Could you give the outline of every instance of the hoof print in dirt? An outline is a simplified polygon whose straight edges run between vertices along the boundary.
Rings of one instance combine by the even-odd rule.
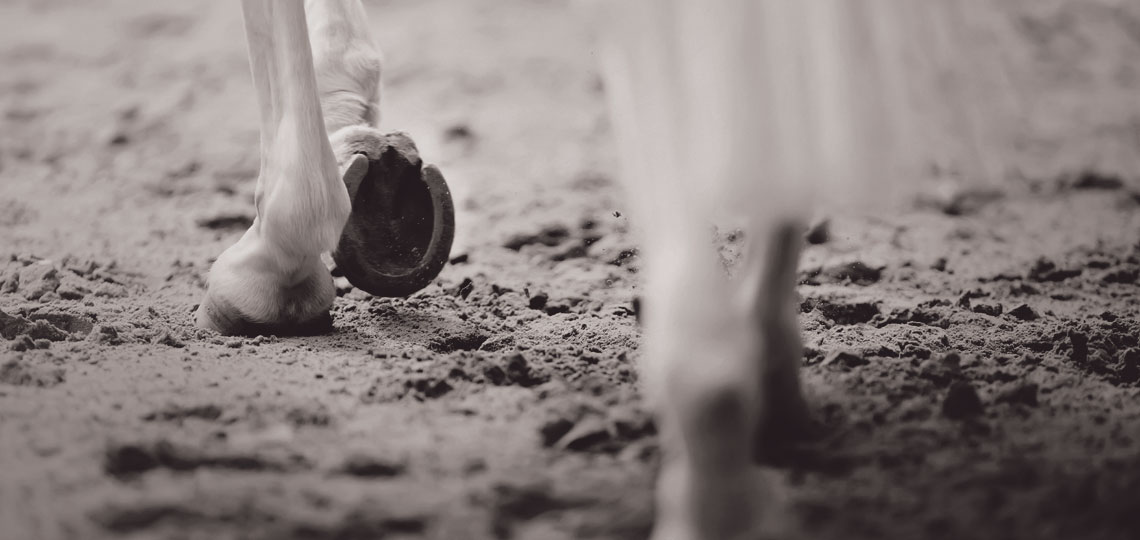
[[[395,297],[407,296],[427,286],[439,273],[448,260],[454,235],[454,207],[449,189],[440,171],[433,165],[424,166],[413,141],[403,133],[381,134],[374,129],[357,126],[334,134],[339,154],[338,159],[345,167],[344,178],[352,203],[352,210],[333,257],[339,269],[352,285],[376,296]]]

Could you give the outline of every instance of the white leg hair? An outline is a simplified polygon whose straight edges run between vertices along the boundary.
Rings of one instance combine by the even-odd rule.
[[[313,52],[317,83],[327,131],[330,135],[347,126],[363,125],[377,127],[380,117],[380,101],[381,55],[370,37],[367,14],[360,0],[305,0],[308,26],[313,43]]]
[[[197,314],[198,325],[227,333],[242,333],[270,326],[275,330],[304,325],[325,319],[336,294],[329,275],[319,256],[335,247],[350,211],[350,201],[327,135],[320,96],[328,97],[339,123],[349,116],[349,102],[356,102],[355,111],[363,117],[375,117],[377,82],[346,86],[345,72],[365,77],[357,68],[366,64],[378,76],[379,62],[372,50],[362,50],[360,57],[372,56],[375,61],[353,60],[351,68],[342,68],[336,59],[341,52],[348,58],[356,33],[342,31],[348,18],[344,13],[359,8],[358,0],[313,3],[318,20],[313,24],[318,46],[316,56],[322,59],[323,91],[320,95],[302,0],[242,0],[251,69],[260,114],[261,166],[255,194],[256,219],[240,240],[220,255],[210,272],[208,292]],[[362,93],[354,99],[349,95],[355,91]]]

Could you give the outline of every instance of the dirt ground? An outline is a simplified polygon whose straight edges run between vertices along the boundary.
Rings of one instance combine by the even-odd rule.
[[[387,0],[368,3],[385,60],[384,129],[409,131],[427,160],[441,165],[458,198],[460,234],[451,262],[434,284],[407,299],[379,299],[344,286],[334,308],[335,333],[314,338],[226,338],[194,329],[191,318],[210,262],[251,223],[258,134],[238,6],[228,2],[0,0],[0,414],[0,539],[249,538],[631,539],[644,537],[652,520],[651,488],[658,453],[653,424],[639,397],[635,365],[639,358],[637,249],[628,218],[589,38],[562,0]],[[868,218],[835,216],[829,240],[809,247],[802,262],[805,383],[826,435],[770,467],[788,500],[787,513],[809,538],[1126,539],[1140,531],[1140,106],[1140,8],[1109,0],[1020,0],[1001,3],[1029,121],[1012,161],[1019,166],[1006,185]],[[741,237],[726,229],[717,236],[729,261]]]

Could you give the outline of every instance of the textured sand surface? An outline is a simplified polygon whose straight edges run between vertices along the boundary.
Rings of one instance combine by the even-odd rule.
[[[335,333],[313,338],[224,338],[194,329],[191,317],[211,261],[249,225],[258,159],[256,116],[238,6],[222,2],[36,0],[0,2],[0,538],[338,538],[643,538],[651,521],[656,438],[638,391],[637,256],[589,40],[561,0],[385,0],[367,4],[387,63],[383,128],[410,132],[426,160],[441,165],[458,198],[460,233],[453,259],[435,283],[408,299],[376,299],[345,286],[334,308]],[[993,193],[965,193],[948,205],[919,204],[873,218],[835,218],[828,242],[809,247],[801,265],[806,386],[827,436],[771,468],[789,499],[789,515],[815,539],[1019,538],[1135,538],[1140,485],[1140,164],[1140,10],[1121,1],[1004,1],[1031,126],[1015,158],[1022,172]],[[727,229],[717,236],[729,264],[742,239]]]

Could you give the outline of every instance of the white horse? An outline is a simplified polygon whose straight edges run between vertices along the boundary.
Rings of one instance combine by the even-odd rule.
[[[906,90],[917,83],[908,54],[936,62],[952,57],[957,11],[888,0],[616,0],[587,6],[599,31],[608,93],[627,170],[624,175],[641,225],[646,266],[643,381],[657,413],[664,459],[658,485],[655,540],[724,540],[753,538],[763,530],[764,485],[753,466],[756,455],[804,430],[810,418],[797,375],[802,354],[794,288],[804,218],[811,202],[827,196],[856,197],[861,190],[881,199],[889,194],[881,179],[900,177],[910,164],[899,156],[918,156],[916,131],[909,128]],[[320,331],[336,294],[321,254],[333,251],[354,283],[382,274],[377,290],[385,290],[384,261],[367,258],[372,250],[396,259],[424,285],[437,273],[450,242],[449,202],[441,178],[428,169],[421,173],[411,142],[387,139],[378,133],[380,57],[370,38],[362,5],[354,0],[243,0],[250,61],[260,110],[261,168],[256,191],[257,218],[243,237],[220,256],[209,273],[209,289],[196,317],[199,325],[226,333]],[[437,214],[402,227],[368,226],[382,210],[401,210],[391,191],[376,188],[367,202],[361,186],[389,150],[403,157],[428,194],[407,200]],[[707,237],[708,225],[726,214],[744,220],[749,245],[743,266],[729,280],[718,266]],[[402,256],[389,246],[403,236],[418,236]],[[368,236],[382,229],[390,233],[383,239]],[[977,135],[976,125],[966,122],[963,129]]]

